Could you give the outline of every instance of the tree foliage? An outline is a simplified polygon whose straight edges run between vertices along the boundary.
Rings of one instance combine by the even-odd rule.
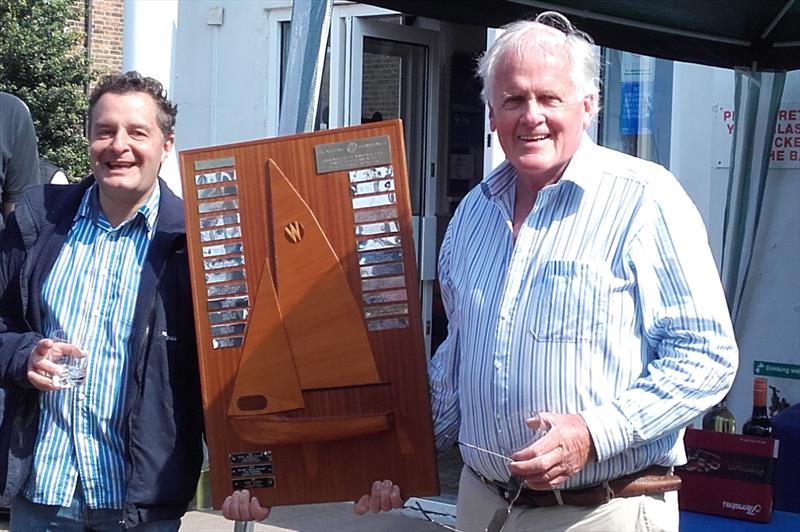
[[[90,78],[90,70],[83,43],[85,35],[70,24],[74,0],[0,0],[0,90],[14,94],[23,100],[30,109],[38,135],[40,156],[60,166],[70,178],[75,179],[85,176],[89,169],[87,143],[84,133],[87,112],[86,91]]]

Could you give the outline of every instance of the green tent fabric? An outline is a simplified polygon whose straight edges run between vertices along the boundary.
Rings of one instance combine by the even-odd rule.
[[[769,157],[786,75],[783,71],[778,73],[737,70],[735,76],[735,97],[733,141],[723,231],[721,270],[723,285],[734,325],[739,315],[759,227],[769,168]]]

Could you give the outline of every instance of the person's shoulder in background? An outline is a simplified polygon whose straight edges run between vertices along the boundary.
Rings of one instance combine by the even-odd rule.
[[[24,114],[30,114],[26,104],[19,98],[11,93],[0,91],[0,107],[2,107],[4,112],[18,111]]]
[[[62,169],[53,163],[45,159],[40,158],[39,162],[40,176],[40,183],[45,184],[49,183],[52,184],[69,184],[69,181]]]

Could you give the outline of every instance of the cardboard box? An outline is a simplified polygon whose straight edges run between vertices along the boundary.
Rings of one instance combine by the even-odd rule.
[[[772,514],[773,496],[772,482],[775,462],[778,452],[778,440],[700,430],[688,428],[684,438],[688,461],[685,466],[675,469],[682,480],[679,496],[680,509],[764,523],[769,522]]]

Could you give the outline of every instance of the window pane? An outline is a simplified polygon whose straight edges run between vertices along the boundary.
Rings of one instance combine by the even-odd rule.
[[[422,202],[426,137],[426,124],[425,103],[427,99],[427,46],[366,37],[364,41],[361,123],[365,123],[398,118],[403,120],[412,210],[412,215],[420,215]]]
[[[670,149],[672,89],[672,62],[612,49],[603,49],[604,62],[602,105],[600,117],[600,143],[614,149],[668,166]]]

